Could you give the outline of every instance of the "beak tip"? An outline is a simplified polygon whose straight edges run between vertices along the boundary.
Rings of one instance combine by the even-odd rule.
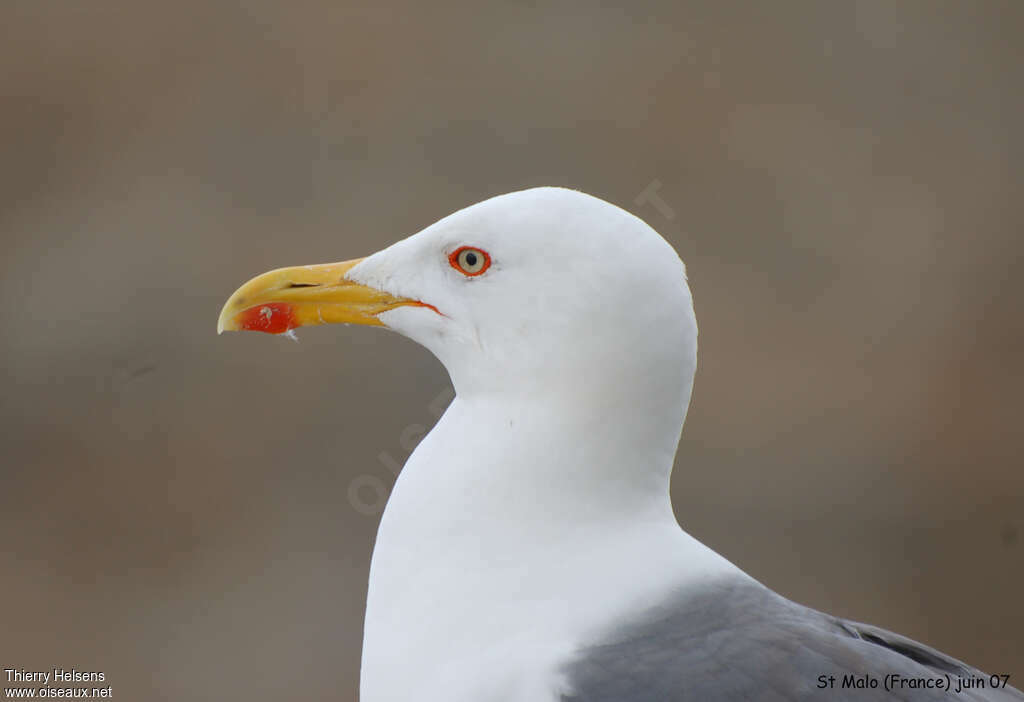
[[[227,331],[234,330],[229,317],[223,310],[217,320],[217,334],[220,335]]]

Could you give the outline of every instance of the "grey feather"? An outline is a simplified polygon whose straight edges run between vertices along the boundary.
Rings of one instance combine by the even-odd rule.
[[[793,603],[750,579],[730,578],[673,597],[632,620],[618,623],[601,641],[580,650],[564,669],[569,689],[562,702],[682,702],[692,700],[819,700],[994,701],[1000,700],[1024,702],[1024,694],[1011,687],[993,689],[990,676],[922,644],[878,628],[837,618]],[[892,673],[908,680],[941,679],[952,684],[952,690],[911,687],[885,690],[885,678]],[[877,688],[848,687],[843,682],[876,679]],[[970,687],[957,693],[958,680],[983,681],[984,687]]]

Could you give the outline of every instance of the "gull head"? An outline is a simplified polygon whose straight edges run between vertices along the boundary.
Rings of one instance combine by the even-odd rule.
[[[612,403],[652,393],[685,410],[696,361],[696,324],[684,265],[672,247],[641,219],[603,200],[566,188],[542,187],[497,196],[461,210],[369,257],[337,263],[276,269],[250,280],[232,295],[221,312],[217,330],[254,330],[280,334],[305,325],[348,323],[387,327],[427,347],[446,367],[459,395],[495,393],[525,395],[541,399],[585,395]]]

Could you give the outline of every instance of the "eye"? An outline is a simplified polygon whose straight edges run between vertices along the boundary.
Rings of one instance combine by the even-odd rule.
[[[450,265],[457,270],[467,276],[478,276],[485,272],[491,265],[491,258],[487,252],[477,248],[466,246],[462,246],[452,252],[449,256]]]

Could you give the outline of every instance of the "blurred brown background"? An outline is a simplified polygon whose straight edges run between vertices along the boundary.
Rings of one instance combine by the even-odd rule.
[[[366,255],[462,206],[498,193],[546,183],[573,186],[632,209],[671,240],[688,264],[701,327],[701,364],[674,483],[678,518],[690,531],[777,590],[806,604],[894,629],[1024,683],[1024,472],[1021,465],[1024,213],[1022,152],[1024,4],[1019,2],[543,3],[129,2],[7,1],[0,10],[0,364],[0,666],[102,670],[119,700],[355,699],[366,577],[377,518],[367,504],[434,415],[430,405],[448,385],[444,371],[428,353],[396,335],[360,328],[304,329],[300,343],[256,334],[214,335],[216,313],[237,284],[268,268]]]

